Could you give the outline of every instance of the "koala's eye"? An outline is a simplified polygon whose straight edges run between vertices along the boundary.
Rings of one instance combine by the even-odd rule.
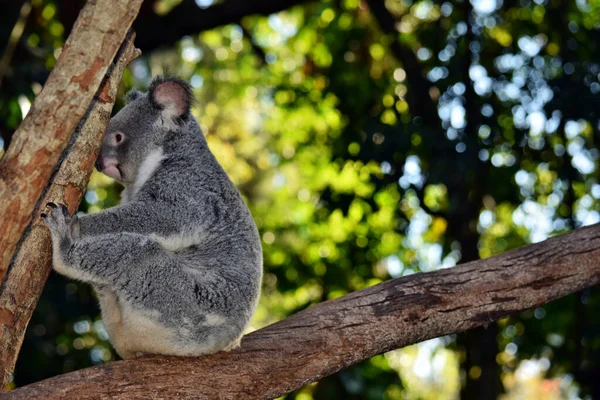
[[[124,135],[120,132],[115,134],[114,139],[115,145],[117,145],[121,144],[124,139]]]

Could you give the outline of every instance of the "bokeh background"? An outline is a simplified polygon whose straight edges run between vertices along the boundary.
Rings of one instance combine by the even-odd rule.
[[[259,328],[315,304],[396,277],[438,269],[496,254],[600,221],[599,147],[600,63],[600,3],[596,0],[326,0],[322,1],[290,0],[146,0],[135,27],[143,54],[124,75],[121,95],[131,88],[145,88],[152,76],[167,71],[189,80],[199,101],[194,109],[211,148],[245,198],[261,232],[265,264],[262,300],[251,328]],[[600,288],[592,288],[470,332],[431,340],[373,358],[286,396],[293,399],[600,399]],[[42,0],[0,2],[0,156],[52,69],[83,2]],[[52,273],[27,332],[11,388],[117,358],[107,339],[91,288]],[[121,187],[95,171],[80,210],[92,213],[117,204]]]

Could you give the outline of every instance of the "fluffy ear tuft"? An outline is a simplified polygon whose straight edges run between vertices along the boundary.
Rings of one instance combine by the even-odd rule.
[[[126,102],[129,103],[130,103],[137,99],[143,95],[143,93],[135,89],[131,89],[126,95]]]
[[[187,119],[191,106],[194,101],[193,93],[189,84],[180,78],[171,76],[159,76],[154,78],[149,87],[148,92],[148,96],[151,103],[161,111],[162,117],[167,124],[178,123]]]

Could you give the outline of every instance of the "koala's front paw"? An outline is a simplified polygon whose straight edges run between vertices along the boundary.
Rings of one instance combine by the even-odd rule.
[[[51,207],[49,214],[41,214],[45,224],[49,228],[51,235],[53,251],[53,266],[56,271],[63,275],[77,279],[82,279],[71,266],[70,255],[74,242],[77,238],[79,227],[78,218],[74,216],[70,216],[68,212],[67,207],[61,204],[57,205],[53,203],[48,203],[47,206]]]
[[[51,202],[46,205],[52,208],[51,209],[49,215],[42,212],[41,216],[52,235],[53,242],[57,242],[62,244],[66,242],[70,243],[78,238],[79,234],[79,226],[78,217],[70,215],[66,206],[62,204],[57,205]]]

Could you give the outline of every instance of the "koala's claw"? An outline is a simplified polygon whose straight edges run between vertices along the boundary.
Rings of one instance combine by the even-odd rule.
[[[67,217],[69,216],[68,208],[63,204],[61,203],[57,204],[53,202],[49,202],[45,205],[47,206],[53,208],[51,209],[56,209],[60,208],[64,216]]]
[[[48,227],[52,235],[58,238],[65,238],[72,239],[72,233],[77,230],[72,229],[74,224],[78,224],[78,220],[76,216],[70,216],[67,207],[63,204],[48,203],[47,205],[52,208],[48,214],[42,212],[41,216],[44,220],[45,225]]]

